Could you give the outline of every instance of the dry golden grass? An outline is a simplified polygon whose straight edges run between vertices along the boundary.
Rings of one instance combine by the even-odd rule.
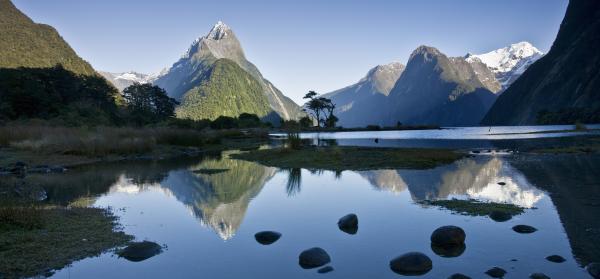
[[[110,127],[101,127],[87,128],[40,126],[25,125],[9,125],[0,127],[0,146],[51,154],[65,154],[95,156],[101,156],[111,154],[136,154],[151,151],[158,145],[199,146],[215,141],[219,134],[202,132],[198,131],[164,127],[150,128]]]

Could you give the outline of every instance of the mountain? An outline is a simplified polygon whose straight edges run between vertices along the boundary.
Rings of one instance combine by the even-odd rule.
[[[434,47],[419,46],[411,55],[404,71],[389,94],[387,103],[388,115],[387,120],[389,125],[394,125],[398,120],[404,124],[434,124],[444,126],[462,126],[478,124],[496,98],[495,94],[486,87],[480,79],[481,78],[463,57],[449,58]]]
[[[477,64],[482,63],[491,69],[494,74],[495,78],[501,86],[501,90],[505,90],[509,86],[532,64],[543,56],[543,53],[528,42],[519,42],[506,47],[482,54],[467,54],[465,57],[468,62],[472,64]]]
[[[486,125],[523,125],[539,123],[565,123],[577,121],[600,121],[600,74],[600,31],[600,1],[590,0],[570,0],[568,7],[556,38],[549,52],[533,64],[501,95],[482,121]]]
[[[215,119],[220,116],[225,116],[236,117],[243,112],[247,112],[254,113],[261,117],[267,116],[272,111],[267,98],[264,94],[263,88],[258,80],[254,78],[240,67],[234,61],[222,58],[215,61],[210,67],[201,77],[201,82],[195,87],[186,92],[181,98],[181,104],[176,110],[176,114],[178,118],[203,119]]]
[[[404,65],[398,62],[394,62],[389,64],[377,66],[368,71],[367,75],[356,83],[347,87],[322,95],[325,97],[330,98],[334,104],[336,104],[335,114],[339,119],[338,125],[345,127],[351,127],[366,126],[372,124],[382,124],[382,120],[385,116],[379,108],[386,102],[389,93],[404,70]]]
[[[151,83],[155,77],[151,75],[139,73],[132,71],[121,73],[113,73],[100,71],[99,73],[121,91],[127,87],[136,83],[140,83],[142,84],[147,83]]]
[[[204,117],[204,115],[196,115],[201,110],[193,108],[192,104],[185,104],[189,100],[195,100],[194,105],[200,105],[199,100],[206,97],[207,92],[203,91],[198,87],[211,88],[210,94],[218,94],[208,97],[215,102],[206,105],[213,106],[211,110],[216,111],[233,102],[237,102],[237,108],[227,108],[228,113],[238,115],[243,112],[255,113],[267,120],[276,122],[280,119],[294,119],[302,114],[300,107],[280,92],[276,87],[263,77],[257,67],[246,59],[240,43],[232,30],[222,22],[218,22],[207,35],[196,39],[180,59],[169,68],[165,69],[153,83],[164,88],[170,96],[183,102],[180,110],[180,115],[196,119]],[[210,84],[212,80],[217,80],[228,89],[235,88],[247,93],[254,92],[254,88],[246,87],[253,86],[256,82],[260,87],[261,95],[265,97],[270,108],[269,112],[248,110],[251,107],[262,107],[262,104],[251,104],[235,101],[236,95],[229,94],[228,98],[234,99],[219,101],[219,87]],[[242,82],[236,80],[240,75],[238,68],[247,73],[246,81]],[[226,66],[220,66],[217,72],[214,68],[217,61]],[[221,77],[214,79],[210,79],[216,71]],[[251,99],[258,100],[263,100],[257,96],[252,96]],[[230,76],[225,70],[235,70]],[[193,97],[189,94],[201,94],[202,96]],[[235,63],[225,63],[222,59],[228,60]]]
[[[35,68],[50,68],[60,64],[66,69],[77,74],[90,75],[95,75],[96,73],[91,65],[78,56],[75,52],[53,27],[43,24],[37,24],[15,7],[10,0],[0,0],[0,68],[16,68],[20,67]]]

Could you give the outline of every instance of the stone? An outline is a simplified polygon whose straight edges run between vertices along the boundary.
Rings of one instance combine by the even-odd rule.
[[[255,238],[257,242],[263,245],[268,245],[272,244],[278,240],[281,236],[281,233],[273,231],[263,231],[255,234]]]
[[[447,246],[460,245],[464,245],[466,235],[463,229],[459,227],[455,226],[442,226],[434,231],[430,237],[431,243],[437,246]]]
[[[323,266],[331,261],[331,259],[327,252],[323,249],[319,247],[316,247],[305,250],[299,256],[299,265],[305,269],[309,269]]]
[[[586,268],[585,268],[592,277],[597,279],[600,278],[600,263],[598,263],[594,262],[587,265]]]
[[[125,248],[117,252],[119,256],[133,262],[139,262],[145,260],[154,256],[162,252],[162,247],[155,242],[147,241],[140,242],[136,242],[132,243]]]
[[[549,279],[551,278],[546,275],[542,273],[534,273],[529,276],[530,279]]]
[[[491,277],[496,278],[500,278],[504,277],[504,276],[507,272],[503,269],[498,267],[494,267],[485,272],[485,273]]]
[[[326,266],[324,267],[319,269],[317,272],[321,274],[328,273],[334,271],[334,268],[331,266]]]
[[[401,275],[411,276],[416,275],[422,275],[428,273],[432,268],[432,262],[430,258],[424,254],[419,252],[409,252],[395,258],[389,262],[391,270]]]
[[[450,279],[471,279],[471,277],[465,275],[460,273],[456,273],[447,278]]]
[[[512,228],[515,232],[523,234],[528,234],[533,233],[538,230],[537,229],[531,226],[525,225],[517,225]]]
[[[553,255],[546,257],[546,260],[551,261],[549,262],[560,263],[567,261],[562,256],[558,255]]]
[[[358,230],[358,219],[356,214],[349,214],[339,219],[338,224],[339,229],[349,234],[356,234]]]
[[[492,211],[489,215],[490,219],[491,219],[497,222],[505,222],[511,219],[512,219],[512,215],[510,213],[499,211]]]
[[[466,245],[464,244],[458,245],[454,245],[440,246],[433,244],[431,244],[431,248],[433,252],[439,256],[448,258],[461,256],[464,252],[466,249]]]

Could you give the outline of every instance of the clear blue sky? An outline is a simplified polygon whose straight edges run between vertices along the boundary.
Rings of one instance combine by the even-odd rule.
[[[303,94],[310,89],[325,93],[356,82],[373,66],[394,61],[406,62],[411,52],[418,46],[424,44],[436,47],[448,55],[461,56],[468,52],[482,53],[520,41],[528,41],[546,53],[554,39],[567,6],[567,0],[506,0],[500,1],[472,0],[354,1],[350,0],[328,1],[313,0],[293,1],[274,0],[270,1],[224,0],[212,1],[184,0],[154,1],[144,0],[13,0],[15,4],[35,21],[53,25],[79,54],[98,70],[117,72],[132,70],[148,73],[157,71],[175,62],[195,38],[204,35],[219,19],[231,26],[243,45],[247,58],[258,66],[262,73],[287,95],[299,103]]]

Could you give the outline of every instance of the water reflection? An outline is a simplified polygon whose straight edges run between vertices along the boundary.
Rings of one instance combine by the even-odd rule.
[[[414,201],[447,199],[454,198],[466,198],[503,203],[509,203],[528,208],[534,207],[536,203],[544,197],[544,192],[531,185],[525,177],[502,157],[483,156],[474,158],[466,158],[449,165],[427,170],[391,170],[357,171],[359,175],[365,179],[376,189],[399,194],[407,189]]]
[[[569,253],[571,249],[555,210],[548,197],[531,183],[531,173],[538,173],[513,162],[510,157],[478,156],[428,170],[383,170],[335,173],[329,171],[292,169],[282,170],[244,161],[230,159],[226,152],[221,156],[161,163],[136,163],[94,167],[64,174],[27,178],[42,183],[43,178],[49,182],[49,202],[102,206],[127,207],[126,211],[119,212],[127,232],[169,246],[164,254],[148,260],[145,265],[134,265],[110,256],[89,259],[74,264],[68,272],[80,277],[94,277],[94,272],[100,270],[116,277],[131,277],[141,275],[151,278],[170,277],[174,269],[181,278],[201,273],[212,278],[241,278],[245,275],[258,278],[310,278],[314,277],[297,266],[298,252],[318,244],[330,252],[335,270],[329,276],[333,278],[370,277],[397,278],[385,264],[395,255],[408,251],[422,251],[432,258],[435,267],[426,278],[446,278],[450,273],[461,272],[478,279],[488,267],[499,265],[509,270],[512,276],[525,278],[534,271],[544,271],[556,278],[585,278]],[[529,211],[510,221],[499,223],[486,218],[453,215],[441,210],[425,208],[411,201],[451,198],[473,198],[541,208]],[[468,235],[467,246],[448,248],[430,246],[429,233],[437,227],[452,223],[464,228]],[[357,213],[362,227],[355,235],[343,234],[336,226],[336,220],[350,212]],[[566,218],[569,237],[583,221],[592,223],[591,215],[579,220],[565,208],[572,205],[567,198],[558,208],[561,219]],[[254,233],[268,229],[282,232],[283,238],[267,248],[255,242]],[[530,224],[539,229],[533,237],[519,237],[510,229],[516,222]],[[563,165],[547,165],[534,163],[528,165],[545,167],[547,177],[562,175]],[[549,264],[543,258],[552,254],[559,254],[569,259],[560,265]],[[224,262],[245,268],[223,268]],[[590,184],[597,183],[593,175],[587,175]],[[599,163],[595,161],[588,164],[588,171]],[[67,276],[67,272],[58,272],[56,277]],[[589,243],[583,246],[578,242],[573,247],[589,247]],[[597,188],[589,188],[590,195],[594,195]]]
[[[126,179],[122,178],[109,189],[109,192],[134,193],[152,188],[161,188],[167,195],[172,196],[185,205],[196,218],[203,224],[211,228],[224,240],[232,238],[242,222],[249,203],[260,191],[264,185],[275,173],[276,169],[245,161],[228,159],[229,153],[225,153],[222,158],[207,159],[183,169],[172,171],[160,179],[158,183],[148,184],[132,178]],[[205,170],[219,169],[220,170],[227,169],[227,171],[213,173],[193,172],[200,169]]]

